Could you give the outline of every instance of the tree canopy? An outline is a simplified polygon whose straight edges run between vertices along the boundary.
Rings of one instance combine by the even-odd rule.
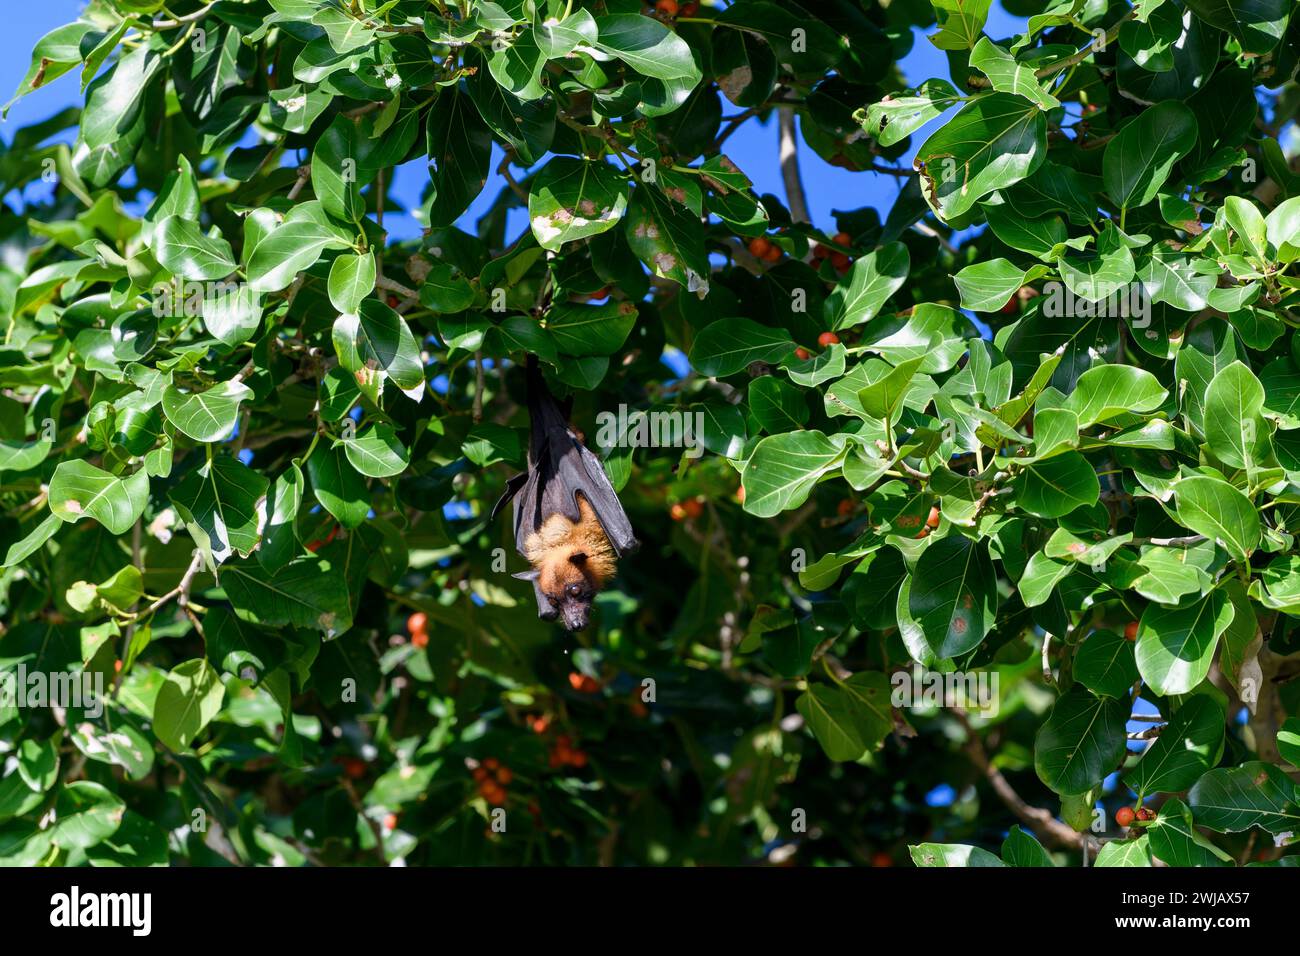
[[[14,100],[80,82],[84,104],[15,131],[0,153],[0,319],[0,862],[64,865],[855,863],[881,866],[1280,865],[1300,824],[1300,548],[1300,279],[1300,176],[1293,168],[1300,24],[1287,0],[1003,0],[1016,30],[996,37],[988,0],[658,0],[91,0],[80,18],[38,40]],[[533,354],[609,474],[642,542],[578,635],[538,619],[508,519],[489,515],[528,446],[523,364]],[[855,173],[830,222],[811,222],[800,155]],[[943,51],[944,75],[916,77],[900,65],[917,43]],[[774,126],[780,151],[733,150],[749,123]],[[409,209],[393,189],[414,168],[424,187]],[[758,168],[781,171],[780,195],[754,188]],[[410,239],[388,233],[409,212],[424,228]],[[889,182],[885,207],[864,196]]]

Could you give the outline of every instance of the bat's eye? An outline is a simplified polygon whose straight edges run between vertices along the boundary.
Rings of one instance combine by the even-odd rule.
[[[566,590],[569,596],[576,598],[581,596],[582,589],[580,585],[576,584],[571,584],[567,586]]]

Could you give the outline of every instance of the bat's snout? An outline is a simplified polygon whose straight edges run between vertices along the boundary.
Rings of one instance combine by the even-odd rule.
[[[564,615],[564,625],[567,630],[571,632],[576,632],[584,630],[588,626],[589,620],[588,610],[585,608],[577,608],[573,609],[566,609]]]

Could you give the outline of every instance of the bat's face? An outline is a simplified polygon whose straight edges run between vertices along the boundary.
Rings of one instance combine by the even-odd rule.
[[[581,631],[587,627],[595,592],[584,580],[567,583],[558,594],[546,594],[556,616],[566,629],[572,632]]]
[[[541,588],[553,614],[549,615],[551,619],[557,619],[570,632],[584,630],[588,624],[593,600],[598,590],[591,579],[586,555],[580,552],[571,554],[556,554],[541,570],[540,580]]]

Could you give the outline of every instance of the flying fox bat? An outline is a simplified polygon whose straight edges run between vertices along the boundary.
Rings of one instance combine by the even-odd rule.
[[[532,582],[540,619],[549,621],[559,620],[569,632],[586,628],[594,596],[614,574],[617,559],[639,548],[628,518],[598,458],[585,447],[568,423],[571,399],[562,408],[548,389],[534,355],[527,362],[527,390],[531,429],[526,472],[512,477],[492,513],[493,520],[508,501],[513,500],[516,549],[533,567],[512,576]]]

